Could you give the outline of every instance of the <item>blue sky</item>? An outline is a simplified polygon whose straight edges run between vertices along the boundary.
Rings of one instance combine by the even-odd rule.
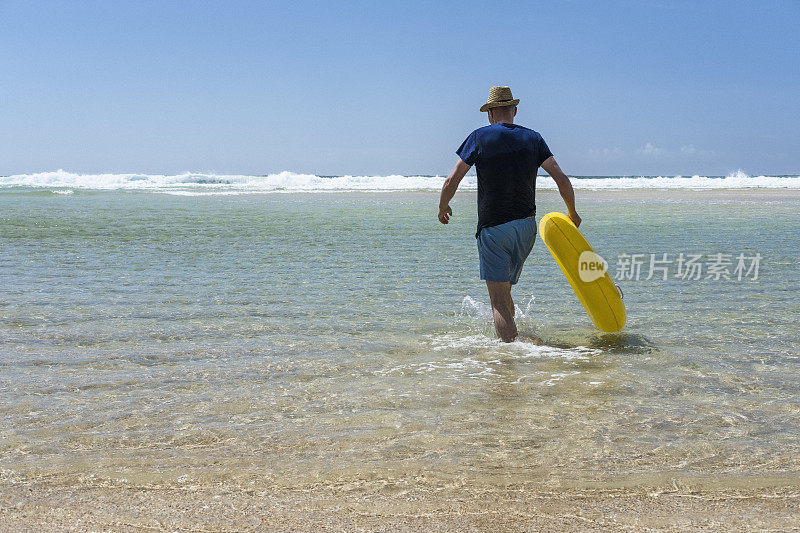
[[[41,171],[176,173],[181,171],[262,174],[285,170],[321,174],[446,174],[455,163],[454,151],[471,130],[486,124],[486,115],[477,111],[492,84],[510,85],[521,102],[516,121],[542,133],[562,167],[572,175],[726,174],[740,169],[751,174],[800,173],[800,47],[797,36],[800,2],[792,0],[755,2],[716,1],[512,2],[22,2],[0,0],[0,175]]]

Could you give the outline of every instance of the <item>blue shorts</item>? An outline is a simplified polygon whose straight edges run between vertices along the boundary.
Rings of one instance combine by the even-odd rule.
[[[500,225],[482,228],[477,241],[480,263],[480,275],[482,280],[501,282],[509,282],[513,285],[517,283],[524,263],[533,247],[536,236],[537,225],[534,217],[515,220]]]

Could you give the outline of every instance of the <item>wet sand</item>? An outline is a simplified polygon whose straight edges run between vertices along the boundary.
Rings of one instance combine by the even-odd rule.
[[[402,487],[383,484],[370,487],[349,485],[267,490],[99,486],[62,486],[38,481],[0,484],[0,531],[40,530],[103,531],[417,531],[513,531],[616,530],[651,531],[702,530],[729,531],[800,530],[800,491],[784,488],[698,490],[678,484],[655,489],[635,488],[557,491],[535,491],[521,486],[502,488]]]

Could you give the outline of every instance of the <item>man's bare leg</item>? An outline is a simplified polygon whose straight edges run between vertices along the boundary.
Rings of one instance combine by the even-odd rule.
[[[510,282],[500,282],[486,281],[492,307],[495,327],[498,337],[505,342],[512,342],[517,336],[517,330],[514,318],[515,311],[513,301],[510,294],[511,286]]]

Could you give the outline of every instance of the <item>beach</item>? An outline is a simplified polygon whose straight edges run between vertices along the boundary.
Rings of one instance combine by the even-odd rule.
[[[5,393],[0,403],[0,529],[102,530],[541,530],[629,528],[635,530],[721,529],[788,530],[800,528],[800,369],[797,238],[800,210],[799,177],[639,178],[601,177],[575,185],[582,232],[606,261],[625,297],[629,322],[619,334],[601,334],[594,327],[544,245],[538,241],[513,292],[521,338],[508,345],[495,340],[485,286],[479,279],[475,238],[475,192],[468,180],[453,202],[454,217],[447,227],[436,222],[438,177],[333,178],[281,175],[266,178],[93,176],[54,174],[0,179],[0,263],[5,294],[0,306],[0,378]],[[536,216],[564,208],[557,192],[540,177]],[[697,278],[682,271],[689,256],[698,256],[703,268]]]
[[[647,491],[641,488],[570,491],[536,491],[520,487],[445,487],[387,483],[374,484],[355,483],[334,487],[312,485],[294,490],[233,488],[172,488],[104,486],[92,487],[42,485],[4,486],[0,490],[4,502],[0,512],[3,531],[49,529],[83,531],[111,530],[118,531],[379,531],[481,531],[489,529],[503,531],[624,530],[645,531],[726,530],[749,531],[785,531],[797,529],[800,497],[796,491],[775,488],[710,490],[675,484]]]

